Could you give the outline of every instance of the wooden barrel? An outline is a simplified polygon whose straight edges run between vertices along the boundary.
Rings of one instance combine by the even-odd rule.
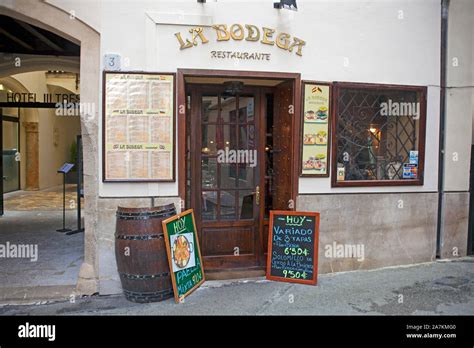
[[[150,208],[130,208],[118,207],[116,215],[115,251],[118,271],[125,296],[128,300],[141,303],[158,302],[173,296],[173,291],[162,225],[163,220],[176,214],[176,209],[173,203],[168,205]]]

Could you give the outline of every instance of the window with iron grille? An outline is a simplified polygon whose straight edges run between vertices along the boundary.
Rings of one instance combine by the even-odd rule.
[[[333,159],[332,186],[415,185],[423,185],[425,129],[426,113],[426,87],[359,84],[355,83],[336,83],[334,88],[335,108],[335,117],[333,117]]]

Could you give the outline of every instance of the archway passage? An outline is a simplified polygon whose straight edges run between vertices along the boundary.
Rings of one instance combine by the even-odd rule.
[[[0,188],[0,228],[0,299],[22,298],[27,294],[32,297],[56,296],[60,293],[70,294],[74,291],[84,257],[84,234],[67,235],[56,231],[64,226],[72,230],[77,228],[77,207],[81,205],[81,191],[83,179],[75,169],[82,162],[78,155],[78,143],[81,133],[81,121],[78,106],[80,90],[80,46],[56,34],[15,18],[0,15],[0,54],[3,58],[0,68],[0,149],[2,153],[0,168],[1,181]],[[76,167],[64,176],[57,171],[65,163],[73,163]],[[74,105],[70,112],[57,106]]]

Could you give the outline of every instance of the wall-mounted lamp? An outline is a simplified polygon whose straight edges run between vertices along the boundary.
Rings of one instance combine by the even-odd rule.
[[[297,11],[297,7],[296,0],[280,0],[280,2],[275,2],[274,4],[274,8],[277,9],[287,9]]]
[[[206,3],[206,0],[197,0],[198,3]]]

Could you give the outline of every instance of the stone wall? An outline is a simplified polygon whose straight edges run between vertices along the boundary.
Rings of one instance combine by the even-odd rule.
[[[398,193],[396,194],[346,194],[324,195],[299,195],[297,201],[297,210],[306,211],[316,211],[321,213],[319,244],[319,272],[324,273],[376,268],[389,266],[409,264],[432,261],[436,258],[437,193]],[[333,246],[335,241],[336,245],[357,244],[364,246],[364,259],[359,262],[356,257],[349,258],[329,257],[325,254],[329,245]]]
[[[441,258],[455,258],[467,255],[468,232],[469,208],[469,192],[451,192],[444,194],[444,215],[442,223],[441,250]]]

